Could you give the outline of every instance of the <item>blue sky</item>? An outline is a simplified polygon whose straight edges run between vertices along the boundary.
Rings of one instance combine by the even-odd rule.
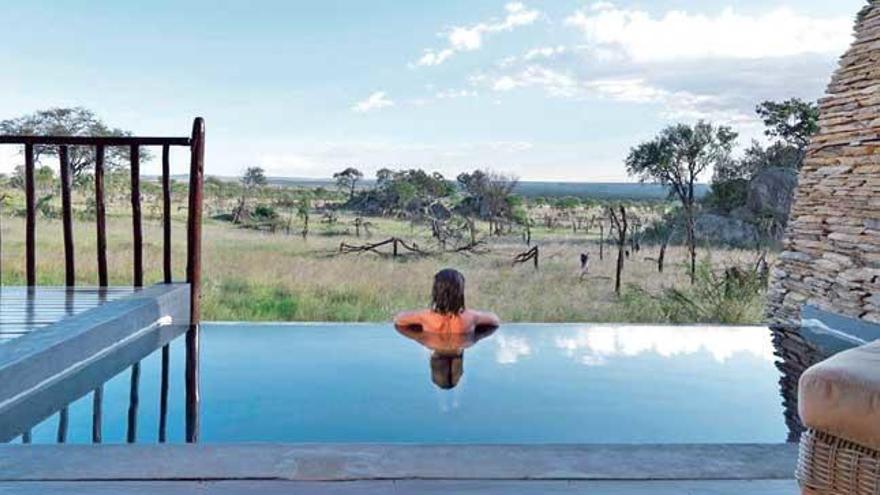
[[[107,123],[143,134],[187,134],[192,116],[205,116],[208,130],[207,165],[209,174],[235,175],[247,166],[262,165],[270,175],[325,177],[349,164],[370,173],[383,166],[424,167],[450,175],[481,166],[531,179],[614,181],[627,179],[622,162],[629,148],[669,123],[704,118],[736,127],[744,144],[762,132],[752,113],[756,102],[767,99],[819,97],[849,39],[853,18],[865,0],[790,0],[528,1],[450,0],[426,2],[389,0],[124,2],[56,1],[4,2],[0,25],[5,41],[0,47],[0,118],[10,118],[45,107],[79,105],[94,109]],[[21,159],[7,150],[0,154],[0,170],[8,170]]]

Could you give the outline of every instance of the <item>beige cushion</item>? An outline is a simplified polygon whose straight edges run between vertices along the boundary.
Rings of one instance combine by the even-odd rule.
[[[842,352],[807,369],[800,378],[799,389],[799,414],[804,425],[880,451],[880,340],[869,344]]]

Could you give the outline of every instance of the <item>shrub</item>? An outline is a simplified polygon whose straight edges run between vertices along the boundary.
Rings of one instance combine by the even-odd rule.
[[[695,283],[683,289],[674,287],[663,290],[661,294],[654,296],[638,287],[628,286],[622,297],[625,317],[631,322],[697,323],[744,324],[760,321],[763,313],[765,282],[756,272],[731,266],[720,273],[713,272],[708,262],[701,262],[698,267]]]

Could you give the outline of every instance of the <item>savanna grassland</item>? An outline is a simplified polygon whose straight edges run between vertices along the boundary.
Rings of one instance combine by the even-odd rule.
[[[628,176],[639,183],[611,184],[521,182],[515,176],[479,168],[450,177],[422,168],[379,168],[370,178],[351,165],[320,181],[267,177],[260,165],[246,168],[240,177],[207,177],[204,186],[204,237],[202,246],[203,316],[206,320],[383,321],[398,311],[427,305],[434,272],[452,266],[466,275],[468,306],[493,310],[506,321],[561,322],[760,323],[770,268],[787,221],[793,192],[811,134],[818,129],[818,105],[794,98],[782,102],[764,101],[755,108],[770,141],[767,145],[754,141],[740,152],[735,129],[705,121],[668,125],[653,138],[633,147],[624,161]],[[34,177],[38,218],[38,283],[62,284],[64,271],[56,149],[42,149]],[[107,166],[109,268],[112,284],[131,284],[132,268],[129,155],[110,147]],[[8,175],[0,174],[0,274],[5,285],[24,283],[24,170],[20,164]],[[77,150],[72,184],[79,284],[96,283],[94,174],[95,152],[83,148]],[[85,108],[56,108],[0,122],[7,134],[126,135],[125,131],[107,126]],[[142,177],[146,283],[161,280],[161,188],[155,179]],[[187,177],[172,182],[175,276],[184,279]],[[406,243],[398,256],[391,256],[391,246],[359,251],[365,245],[393,239]],[[539,251],[539,267],[513,261],[536,246]],[[582,256],[589,255],[589,270],[581,269]],[[712,172],[711,186],[701,183]]]
[[[370,233],[355,237],[354,216],[342,212],[331,224],[314,215],[307,239],[300,236],[300,219],[292,219],[291,233],[282,227],[274,232],[245,228],[223,220],[205,218],[203,249],[203,318],[209,320],[296,321],[384,321],[398,311],[427,305],[433,273],[442,267],[456,267],[467,276],[469,306],[491,309],[507,321],[671,322],[690,321],[751,323],[761,321],[761,290],[747,290],[744,297],[717,296],[718,272],[729,266],[748,266],[755,261],[755,251],[700,248],[701,274],[696,284],[690,285],[686,264],[687,252],[682,246],[669,246],[662,275],[657,269],[658,246],[646,245],[626,259],[623,275],[624,289],[619,297],[613,292],[617,249],[611,242],[604,246],[604,259],[599,259],[598,233],[574,232],[564,227],[549,229],[537,226],[532,231],[532,245],[540,245],[540,268],[536,271],[530,263],[513,266],[513,256],[527,249],[520,232],[490,237],[479,253],[408,254],[392,259],[389,247],[379,248],[384,253],[338,254],[340,242],[358,245],[397,236],[430,251],[437,251],[429,229],[416,223],[387,218],[368,218]],[[108,256],[111,284],[129,285],[131,278],[131,220],[123,201],[112,208],[108,221]],[[37,263],[39,284],[61,284],[64,278],[61,221],[43,216],[37,224]],[[4,213],[2,220],[2,274],[4,286],[24,283],[24,219]],[[75,224],[78,285],[95,285],[97,278],[94,222],[84,217]],[[146,193],[144,223],[146,283],[158,282],[161,277],[161,227],[156,210],[146,206],[158,198]],[[173,230],[175,279],[183,279],[185,268],[185,211],[176,208]],[[580,277],[579,255],[590,252],[591,266],[586,276]],[[223,209],[215,202],[207,210]],[[485,231],[486,225],[477,224],[478,231]]]

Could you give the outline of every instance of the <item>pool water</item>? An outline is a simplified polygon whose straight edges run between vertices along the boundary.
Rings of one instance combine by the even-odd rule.
[[[695,327],[529,324],[508,324],[476,342],[418,341],[418,336],[401,334],[388,324],[203,324],[202,341],[202,442],[567,443],[784,443],[787,433],[769,329],[757,327]],[[155,442],[157,437],[160,360],[156,354],[142,362],[138,434],[139,442]],[[130,377],[127,371],[105,384],[104,442],[124,442]],[[173,344],[168,432],[170,441],[183,441],[183,346],[180,338]],[[69,442],[86,443],[90,440],[91,395],[71,405]],[[34,428],[34,443],[54,443],[57,416]],[[455,349],[470,344],[462,353]]]

